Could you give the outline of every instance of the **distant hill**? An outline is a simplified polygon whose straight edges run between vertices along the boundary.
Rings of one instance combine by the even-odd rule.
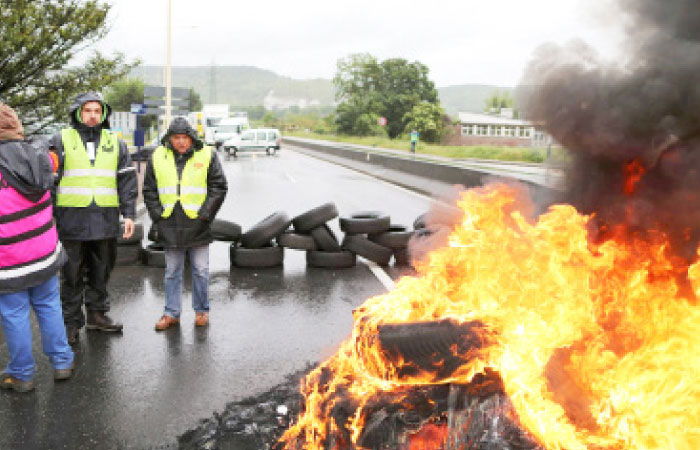
[[[331,79],[316,79],[300,80],[278,75],[271,71],[249,66],[200,66],[198,67],[173,67],[172,74],[173,86],[193,88],[198,92],[204,103],[226,103],[233,106],[252,106],[263,105],[268,109],[285,109],[293,105],[303,108],[310,106],[328,106],[334,104],[334,89]],[[440,100],[447,113],[455,117],[459,111],[472,112],[483,112],[486,99],[495,91],[508,91],[512,94],[513,88],[488,85],[466,84],[438,88]],[[163,85],[163,66],[140,66],[132,69],[131,76],[143,80],[146,84]]]
[[[172,86],[194,88],[199,94],[204,103],[225,103],[236,106],[251,106],[264,105],[269,109],[280,108],[296,105],[302,107],[313,105],[331,105],[334,99],[334,89],[331,81],[326,79],[297,80],[275,74],[274,72],[249,66],[205,66],[201,67],[172,67]],[[132,70],[130,76],[143,80],[146,84],[163,85],[163,66],[139,66]]]
[[[512,95],[515,88],[490,85],[466,84],[464,85],[456,85],[438,88],[439,96],[441,104],[448,114],[455,117],[460,112],[483,112],[485,107],[486,99],[495,91],[503,92],[507,91]]]

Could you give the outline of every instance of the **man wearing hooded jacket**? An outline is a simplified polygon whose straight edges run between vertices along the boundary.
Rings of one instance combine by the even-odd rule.
[[[117,237],[120,230],[119,215],[124,217],[124,238],[128,239],[133,234],[137,191],[136,174],[125,143],[110,131],[109,119],[112,109],[98,93],[90,92],[78,95],[70,109],[70,127],[53,136],[49,145],[59,161],[55,192],[55,215],[58,232],[69,260],[63,267],[61,273],[61,300],[68,341],[72,344],[77,342],[79,331],[85,324],[90,329],[111,332],[122,332],[122,324],[113,321],[107,314],[110,308],[107,284],[116,259]],[[84,302],[87,315],[87,322],[81,308]]]
[[[195,326],[207,326],[209,321],[209,301],[208,297],[209,267],[208,245],[212,242],[211,224],[222,204],[227,192],[227,182],[218,158],[210,147],[205,147],[185,118],[178,117],[173,120],[161,142],[163,145],[157,148],[149,159],[145,174],[143,189],[144,202],[158,234],[160,243],[165,247],[166,266],[165,279],[166,302],[164,313],[154,326],[158,332],[179,324],[184,263],[188,254],[192,271],[192,304],[196,314]]]

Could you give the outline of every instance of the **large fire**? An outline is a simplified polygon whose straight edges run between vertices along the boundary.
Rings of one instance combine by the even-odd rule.
[[[582,215],[569,205],[555,205],[535,220],[527,219],[519,206],[517,187],[496,184],[463,192],[458,204],[463,211],[462,221],[450,233],[448,246],[433,251],[417,266],[418,276],[402,278],[392,292],[371,298],[355,311],[352,337],[343,343],[335,355],[307,376],[303,390],[306,400],[305,411],[283,437],[282,442],[302,441],[306,450],[327,448],[327,433],[342,426],[351,431],[351,446],[355,448],[365,422],[361,407],[386,391],[396,393],[409,386],[470,382],[475,375],[491,370],[499,373],[521,424],[545,449],[692,450],[700,449],[700,305],[678,287],[679,270],[683,270],[694,292],[700,294],[700,263],[684,267],[669,254],[667,240],[661,231],[648,231],[642,236],[620,230],[603,242],[591,243],[586,229],[591,217]],[[382,325],[451,319],[458,323],[479,323],[480,347],[475,346],[462,365],[445,376],[439,371],[404,370],[409,362],[389,358],[378,337]],[[351,396],[355,409],[346,423],[335,423],[333,395]],[[422,430],[428,440],[445,438],[439,429]],[[416,444],[414,448],[430,448],[430,444]]]

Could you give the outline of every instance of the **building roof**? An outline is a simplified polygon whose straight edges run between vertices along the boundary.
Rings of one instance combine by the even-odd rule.
[[[515,119],[493,115],[469,112],[459,112],[459,117],[460,123],[465,124],[488,125],[509,125],[532,126],[534,124],[523,120]]]

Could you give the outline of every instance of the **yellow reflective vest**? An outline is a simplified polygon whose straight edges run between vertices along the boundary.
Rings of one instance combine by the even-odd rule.
[[[107,130],[102,128],[99,148],[97,149],[94,164],[90,160],[81,138],[77,130],[72,128],[61,130],[61,134],[64,151],[64,160],[63,175],[57,189],[56,205],[60,207],[87,207],[94,201],[99,207],[118,207],[119,203],[117,187],[117,173],[119,157],[119,143],[117,137]]]
[[[157,183],[159,198],[164,210],[162,214],[162,218],[168,218],[172,214],[175,204],[179,201],[185,213],[189,218],[197,219],[199,210],[206,199],[207,189],[207,176],[212,154],[211,148],[206,146],[198,151],[194,151],[183,169],[181,179],[179,179],[173,151],[161,145],[154,151],[152,159],[154,172]]]

